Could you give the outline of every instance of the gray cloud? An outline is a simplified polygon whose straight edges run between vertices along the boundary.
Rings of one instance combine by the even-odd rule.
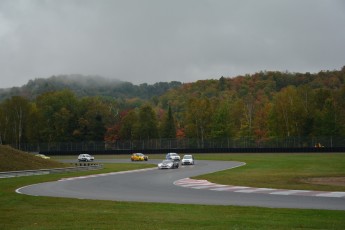
[[[344,1],[338,0],[325,1],[321,0],[284,0],[280,1],[268,0],[257,1],[199,0],[174,1],[164,0],[103,0],[99,1],[89,0],[1,0],[0,7],[0,88],[24,85],[29,79],[54,75],[75,73],[90,75],[95,74],[132,82],[136,84],[175,80],[185,82],[251,73],[263,70],[274,70],[300,72],[340,69],[345,63],[345,6]]]

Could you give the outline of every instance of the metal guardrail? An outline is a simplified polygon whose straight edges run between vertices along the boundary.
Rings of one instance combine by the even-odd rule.
[[[100,164],[92,164],[94,165],[80,166],[75,167],[59,168],[46,169],[36,170],[30,170],[16,171],[0,172],[0,178],[8,178],[25,176],[40,175],[53,174],[62,173],[75,172],[93,170],[102,169],[104,165]]]

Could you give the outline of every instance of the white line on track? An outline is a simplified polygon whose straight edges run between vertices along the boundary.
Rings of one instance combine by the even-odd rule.
[[[309,196],[324,197],[345,198],[345,192],[329,192],[321,191],[299,190],[286,190],[282,189],[264,188],[255,188],[242,186],[238,186],[224,185],[212,183],[206,180],[196,180],[188,178],[183,178],[185,179],[178,180],[174,182],[174,185],[184,187],[196,189],[201,189],[217,191],[223,191],[243,193],[256,193],[276,195],[296,195]]]
[[[134,170],[126,171],[115,172],[99,174],[95,174],[86,176],[75,177],[67,178],[63,178],[58,181],[68,181],[81,179],[85,179],[99,177],[112,175],[125,174],[139,172],[148,171],[152,170],[157,169],[155,166],[154,168],[150,168]]]

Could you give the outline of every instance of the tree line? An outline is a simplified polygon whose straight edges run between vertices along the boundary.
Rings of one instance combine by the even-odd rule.
[[[345,137],[345,67],[339,71],[322,71],[316,74],[304,73],[263,72],[232,78],[222,77],[217,80],[204,80],[193,83],[185,83],[173,88],[169,87],[160,97],[156,95],[148,99],[135,97],[118,98],[105,95],[99,96],[78,96],[76,92],[69,89],[45,92],[32,99],[21,95],[15,95],[2,101],[0,105],[0,143],[18,146],[22,143],[42,143],[104,141],[108,143],[114,143],[121,140],[146,140],[160,138],[194,138],[203,141],[208,139],[249,137],[259,144],[273,138],[326,136]]]

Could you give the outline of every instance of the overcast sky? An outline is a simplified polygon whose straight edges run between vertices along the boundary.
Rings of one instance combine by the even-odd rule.
[[[318,72],[322,70],[340,70],[345,64],[345,1],[341,0],[155,0],[0,0],[0,88],[25,85],[30,79],[47,78],[53,75],[71,74],[97,75],[131,82],[135,84],[175,81],[192,82],[203,79],[218,79],[222,76],[231,77],[267,70],[298,72]]]

